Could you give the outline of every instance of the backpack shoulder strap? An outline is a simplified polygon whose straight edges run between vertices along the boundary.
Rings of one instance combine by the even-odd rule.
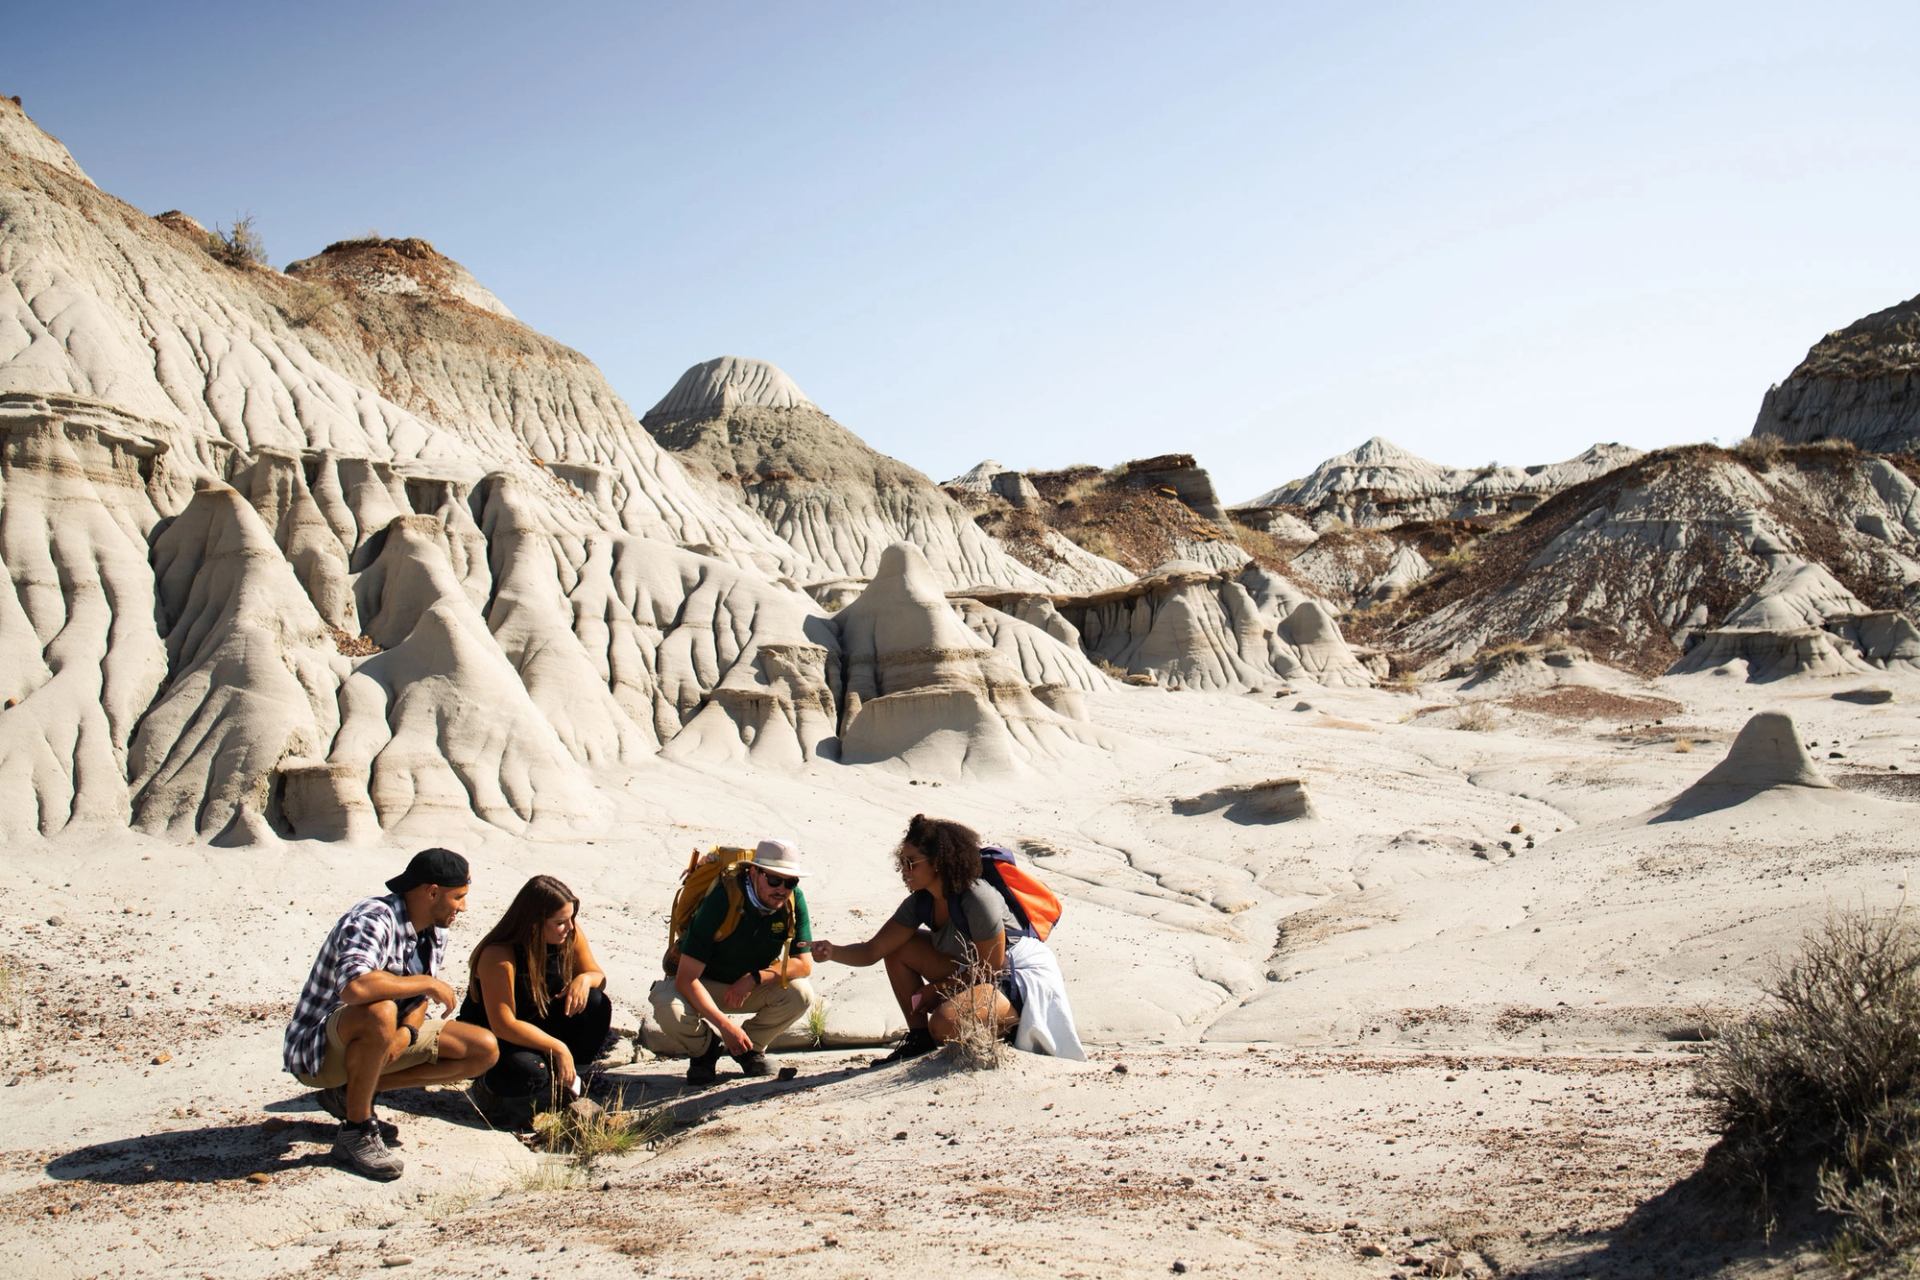
[[[730,868],[720,876],[720,885],[727,897],[727,911],[713,938],[717,942],[726,939],[739,925],[745,906],[744,892],[739,882],[739,877],[735,868]]]

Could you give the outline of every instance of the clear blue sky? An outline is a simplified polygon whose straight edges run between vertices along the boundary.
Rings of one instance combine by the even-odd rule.
[[[1024,469],[1192,451],[1229,500],[1250,497],[1375,434],[1454,465],[1557,461],[1600,439],[1644,446],[1746,434],[1761,397],[1824,332],[1920,292],[1918,6],[1826,4],[1142,5],[705,4],[93,5],[77,2],[10,13],[0,80],[103,187],[151,213],[179,206],[209,225],[251,212],[277,266],[368,230],[430,238],[535,327],[587,353],[640,414],[692,363],[723,353],[768,358],[873,446],[943,479],[988,456]]]

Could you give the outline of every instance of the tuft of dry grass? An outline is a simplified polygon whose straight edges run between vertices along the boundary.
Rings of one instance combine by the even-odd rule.
[[[1460,730],[1472,732],[1490,732],[1498,726],[1498,718],[1487,703],[1477,702],[1460,707],[1453,721],[1453,727]]]
[[[1838,1259],[1887,1257],[1920,1244],[1920,1013],[1920,933],[1899,913],[1864,910],[1836,913],[1763,988],[1763,1007],[1744,1022],[1723,1029],[1702,1063],[1697,1090],[1708,1102],[1714,1128],[1722,1135],[1708,1161],[1728,1182],[1749,1192],[1769,1216],[1781,1209],[1783,1192],[1814,1171],[1817,1206],[1841,1222],[1832,1246]]]
[[[829,1002],[823,999],[816,999],[810,1007],[807,1016],[807,1033],[812,1047],[819,1048],[824,1045],[828,1027]]]
[[[589,1169],[602,1157],[623,1155],[659,1140],[673,1127],[670,1114],[658,1109],[626,1109],[624,1093],[616,1093],[607,1107],[577,1102],[538,1114],[533,1121],[534,1133],[550,1154],[570,1156],[580,1168]]]
[[[1695,748],[1694,742],[1690,738],[1680,737],[1673,742],[1673,752],[1681,754],[1691,754]]]

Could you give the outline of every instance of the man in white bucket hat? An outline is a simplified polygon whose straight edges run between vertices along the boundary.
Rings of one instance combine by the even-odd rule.
[[[715,1080],[717,1059],[723,1050],[734,1058],[745,1076],[772,1075],[765,1050],[780,1034],[809,1011],[813,996],[806,978],[812,970],[810,917],[798,880],[807,874],[794,841],[766,838],[758,843],[752,861],[723,877],[699,904],[678,942],[678,963],[671,980],[657,983],[652,994],[653,1009],[667,1050],[688,1055],[687,1082],[700,1085]],[[724,1010],[746,1015],[737,1025]]]

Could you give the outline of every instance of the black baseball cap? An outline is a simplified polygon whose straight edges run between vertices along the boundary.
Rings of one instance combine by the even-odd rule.
[[[468,862],[462,855],[443,848],[432,848],[416,853],[401,874],[386,881],[387,889],[396,894],[402,894],[419,885],[436,885],[446,887],[457,887],[469,884],[471,879]]]

